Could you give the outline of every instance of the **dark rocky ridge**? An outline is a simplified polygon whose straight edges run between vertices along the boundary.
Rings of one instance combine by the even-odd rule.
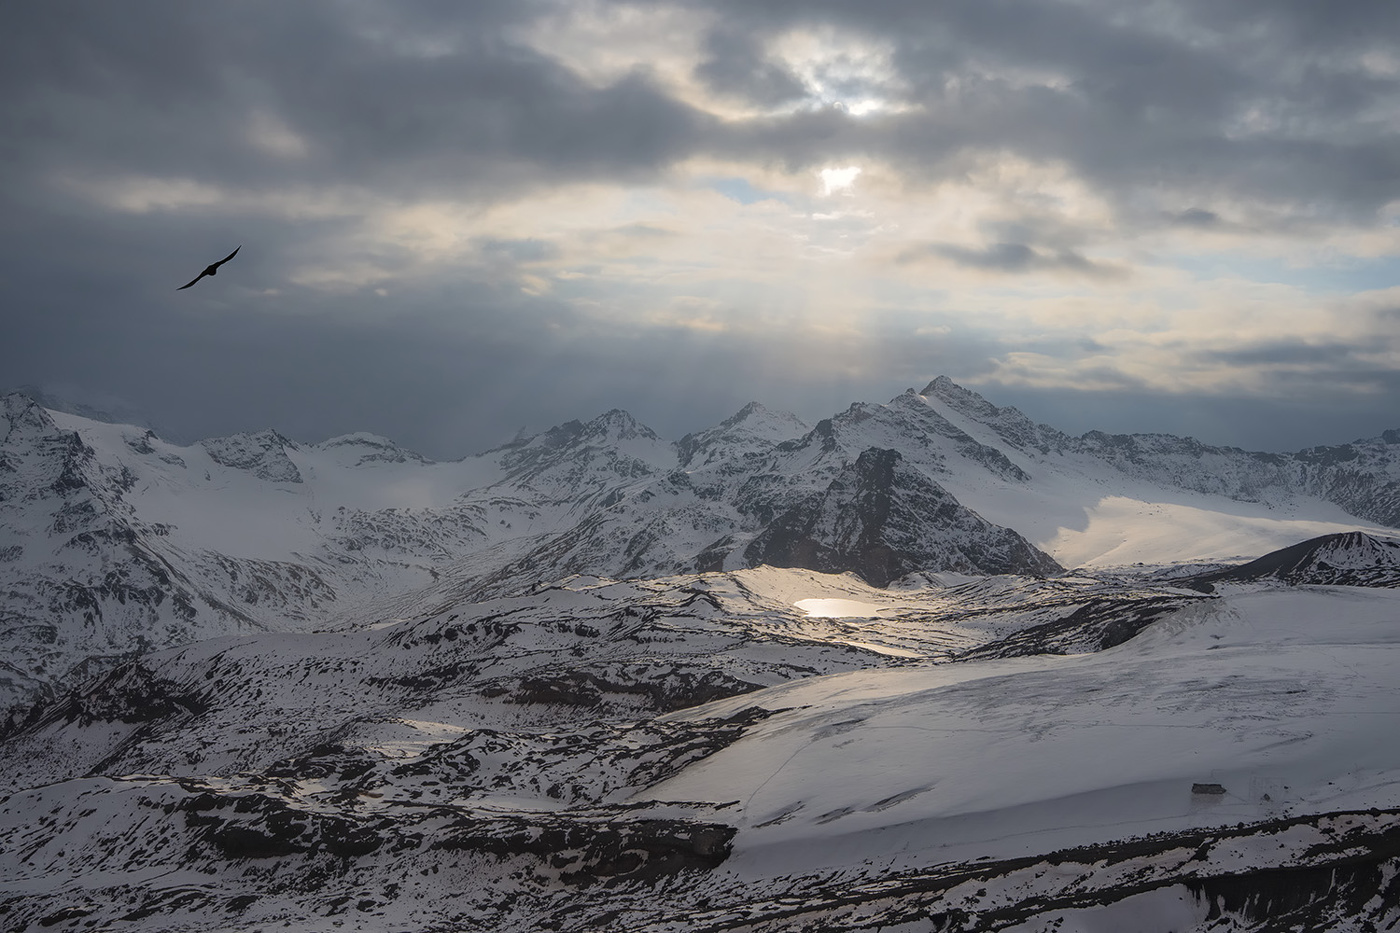
[[[1218,582],[1254,582],[1272,580],[1292,585],[1330,585],[1388,587],[1400,587],[1400,540],[1380,538],[1360,532],[1348,532],[1321,536],[1270,553],[1241,565],[1191,577],[1183,581],[1183,585],[1207,589]]]
[[[966,573],[1046,575],[1063,571],[1057,563],[1012,530],[995,526],[959,504],[951,494],[920,472],[905,465],[898,451],[874,449],[865,451],[821,492],[778,516],[749,543],[743,554],[748,564],[796,567],[834,573],[852,571],[873,585],[882,586],[913,571],[934,568]]]
[[[1007,929],[1059,931],[1071,918],[1158,892],[1176,890],[1201,918],[1189,931],[1229,930],[1235,933],[1284,933],[1389,929],[1400,920],[1400,811],[1370,810],[1274,820],[1207,831],[1175,832],[1061,850],[1042,856],[945,866],[867,881],[859,877],[800,878],[757,901],[736,897],[729,903],[692,915],[689,929],[711,933],[738,931],[749,933],[877,931],[909,924],[945,933],[980,933]],[[1285,853],[1243,870],[1231,863],[1232,845],[1259,838]],[[1301,840],[1320,838],[1327,841],[1311,844]],[[1112,913],[1095,919],[1111,922]],[[1151,906],[1140,915],[1153,917]]]

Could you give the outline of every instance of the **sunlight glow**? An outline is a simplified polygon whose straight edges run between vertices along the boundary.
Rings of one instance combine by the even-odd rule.
[[[795,601],[794,606],[806,612],[808,617],[827,618],[866,618],[893,612],[893,609],[865,602],[843,598],[808,598]]]
[[[832,28],[797,30],[787,33],[771,45],[769,52],[798,78],[808,89],[811,102],[837,106],[856,116],[907,110],[907,105],[896,99],[905,89],[892,63],[893,50],[890,46]]]
[[[822,180],[823,186],[822,196],[828,196],[840,192],[849,192],[856,178],[862,171],[861,167],[851,166],[840,168],[829,168],[821,170],[818,174]]]

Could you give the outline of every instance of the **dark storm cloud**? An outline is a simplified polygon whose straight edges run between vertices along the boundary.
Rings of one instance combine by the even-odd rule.
[[[767,59],[757,36],[749,32],[727,29],[722,24],[710,32],[706,42],[707,59],[697,66],[696,74],[718,93],[737,96],[758,105],[776,106],[801,100],[807,93],[802,81],[788,69]]]
[[[1215,29],[1251,29],[1257,33],[1265,31],[1284,37],[1289,45],[1297,47],[1350,49],[1359,43],[1390,43],[1400,31],[1400,9],[1393,4],[1375,3],[1370,0],[1330,0],[1326,4],[1309,0],[1241,0],[1227,4],[1216,3],[1211,0],[1189,0],[1184,6],[1203,27]]]
[[[232,185],[365,183],[383,190],[430,190],[446,185],[491,195],[535,180],[624,177],[654,172],[693,151],[708,119],[666,95],[642,72],[631,73],[604,87],[589,86],[560,63],[502,37],[532,6],[475,4],[446,8],[429,31],[422,6],[372,7],[377,19],[356,17],[358,7],[335,4],[244,4],[236,6],[140,3],[129,6],[86,4],[80,17],[70,7],[38,6],[19,11],[0,48],[5,65],[7,122],[25,135],[11,155],[31,170],[103,171],[214,180]],[[249,147],[249,122],[259,116],[275,119],[307,142],[306,158],[290,158]],[[451,54],[436,54],[430,44],[439,42]]]

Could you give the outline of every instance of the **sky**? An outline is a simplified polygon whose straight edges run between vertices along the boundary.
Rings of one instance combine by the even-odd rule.
[[[370,430],[434,458],[460,457],[566,421],[621,407],[669,439],[716,424],[752,399],[815,422],[857,401],[883,402],[940,374],[1064,431],[1163,432],[1279,452],[1377,435],[1400,417],[1400,4],[1363,0],[826,0],[368,2],[363,0],[215,3],[74,0],[7,9],[0,61],[0,389],[23,386],[149,424],[174,441],[270,428],[302,442]],[[242,251],[214,277],[176,289],[236,246]]]

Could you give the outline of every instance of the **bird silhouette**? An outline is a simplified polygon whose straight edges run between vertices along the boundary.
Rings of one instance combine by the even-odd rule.
[[[186,289],[194,285],[204,277],[216,275],[219,267],[233,258],[241,250],[241,245],[225,258],[206,267],[196,278],[185,285],[179,287],[177,290],[181,290]]]

